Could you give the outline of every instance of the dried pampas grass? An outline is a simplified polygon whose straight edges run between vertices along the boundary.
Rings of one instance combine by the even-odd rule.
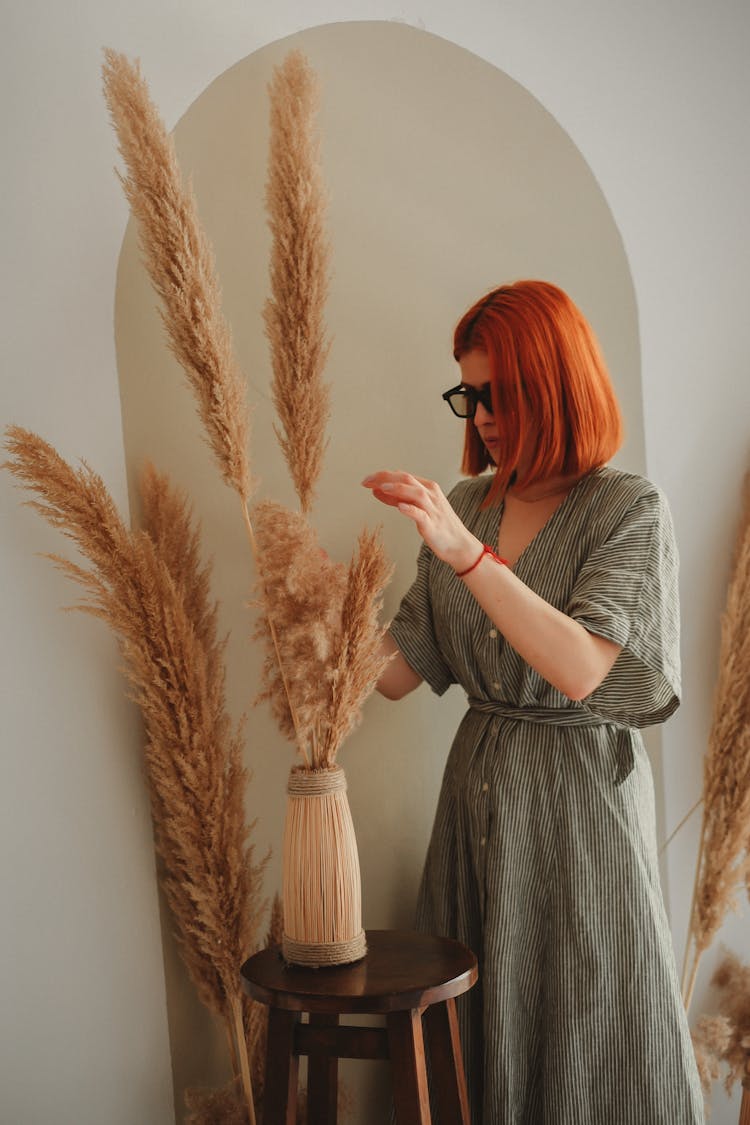
[[[240,400],[229,335],[222,320],[208,241],[200,230],[193,201],[182,193],[175,155],[138,72],[110,51],[105,69],[105,88],[129,174],[124,186],[139,226],[151,278],[165,305],[164,318],[172,347],[187,372],[225,478],[240,492],[244,519],[257,567],[259,601],[263,611],[257,633],[267,641],[262,697],[267,698],[283,733],[294,741],[307,771],[332,770],[341,742],[359,720],[361,707],[388,661],[380,656],[383,631],[376,623],[383,587],[390,574],[378,536],[363,531],[348,569],[329,560],[307,520],[322,467],[329,393],[322,378],[329,347],[322,316],[328,289],[329,250],[324,230],[324,198],[314,123],[317,106],[317,80],[303,55],[293,51],[276,70],[269,88],[271,107],[271,143],[266,203],[272,236],[271,297],[263,310],[274,372],[273,397],[281,425],[276,432],[302,508],[299,514],[267,502],[249,511],[247,473],[223,449],[244,432],[239,420]],[[345,846],[353,852],[346,866],[347,873],[359,868],[352,831]],[[156,205],[152,197],[157,190],[167,195],[167,206]]]
[[[187,1090],[185,1094],[185,1105],[187,1112],[184,1125],[248,1125],[247,1109],[239,1092],[233,1083],[220,1089],[210,1089],[196,1088]]]
[[[708,1099],[712,1086],[721,1076],[723,1060],[730,1043],[732,1035],[732,1028],[729,1020],[723,1016],[704,1016],[698,1020],[692,1034],[692,1039],[698,1072],[705,1099]]]
[[[714,1016],[703,1016],[697,1022],[692,1035],[704,1093],[708,1095],[712,1084],[724,1074],[724,1083],[727,1093],[731,1093],[734,1085],[747,1077],[750,1057],[750,967],[744,964],[733,953],[727,953],[713,975],[711,983],[717,994],[719,1014]]]
[[[138,225],[147,268],[164,305],[163,318],[172,350],[185,370],[199,403],[199,411],[225,480],[238,490],[259,577],[258,594],[264,613],[258,632],[268,643],[263,692],[283,733],[295,742],[306,768],[332,765],[342,740],[359,721],[360,709],[385,664],[378,656],[382,634],[376,620],[381,594],[390,572],[377,536],[364,532],[360,537],[359,552],[348,568],[331,562],[318,547],[316,534],[303,517],[271,503],[249,508],[250,477],[245,448],[247,424],[242,381],[222,314],[211,249],[200,223],[192,194],[183,188],[174,148],[138,69],[117,53],[107,50],[104,71],[105,93],[128,172],[122,182]],[[329,250],[324,228],[325,200],[314,124],[318,106],[318,81],[303,54],[289,52],[269,85],[271,135],[266,203],[272,236],[271,295],[264,312],[273,368],[273,397],[282,427],[277,434],[304,513],[309,513],[322,467],[329,406],[323,371],[329,349],[323,317],[328,288]]]
[[[711,982],[719,996],[719,1007],[721,1014],[727,1018],[731,1026],[731,1037],[725,1049],[724,1058],[727,1068],[725,1083],[726,1091],[730,1092],[734,1083],[741,1080],[748,1072],[747,1066],[750,1049],[750,966],[743,964],[737,956],[732,953],[727,953],[714,973]]]
[[[185,1101],[188,1113],[185,1119],[185,1125],[247,1125],[248,1120],[245,1108],[234,1086],[231,1085],[222,1089],[194,1089],[187,1091]],[[337,1092],[337,1121],[342,1123],[350,1119],[354,1109],[354,1101],[346,1084],[339,1080]],[[306,1091],[299,1090],[297,1100],[295,1118],[295,1125],[309,1125],[309,1121]]]
[[[270,948],[281,945],[284,923],[282,901],[280,895],[276,893],[272,901],[266,938],[266,947]]]
[[[224,1088],[190,1088],[185,1091],[184,1100],[187,1111],[186,1125],[246,1125],[249,1121],[247,1103],[243,1096],[241,1087],[236,1078]],[[256,1113],[260,1116],[265,1092],[265,1072],[268,1014],[267,1008],[244,995],[244,1020],[253,1096]],[[275,894],[271,906],[265,943],[266,948],[280,947],[282,941],[283,917],[281,897]],[[234,1044],[230,1042],[230,1054]]]
[[[385,628],[378,623],[383,591],[391,576],[393,568],[387,559],[378,534],[362,530],[359,537],[357,549],[348,567],[346,589],[342,607],[340,628],[334,641],[330,675],[330,707],[321,740],[320,764],[324,767],[333,766],[342,742],[360,721],[363,702],[372,693],[391,656],[383,656],[381,647]]]
[[[258,620],[255,636],[268,641],[263,673],[264,690],[257,700],[268,700],[282,734],[296,743],[304,759],[315,762],[314,750],[329,701],[328,669],[332,655],[332,635],[338,630],[346,580],[346,567],[330,561],[318,542],[317,534],[302,515],[273,502],[265,502],[254,506],[252,515],[260,554],[264,561],[263,577],[258,589],[265,612]],[[278,640],[278,653],[271,641],[269,629],[271,621],[275,627]],[[286,671],[286,685],[281,680],[281,668]]]
[[[329,287],[328,272],[330,253],[325,231],[325,196],[319,164],[319,142],[314,130],[319,98],[318,79],[301,51],[291,51],[275,71],[269,87],[270,111],[270,149],[266,202],[272,241],[270,268],[271,296],[263,309],[273,368],[273,400],[282,426],[276,432],[304,513],[311,509],[326,447],[325,429],[329,415],[329,391],[322,378],[330,346],[324,325],[324,309]]]
[[[686,1007],[690,1005],[700,959],[713,940],[728,910],[734,907],[739,890],[750,877],[750,480],[749,474],[744,483],[743,507],[732,565],[725,609],[722,617],[719,668],[708,749],[704,764],[703,819],[683,978],[683,991]]]
[[[220,289],[211,245],[201,225],[192,191],[183,187],[175,147],[151,99],[139,67],[117,52],[106,50],[103,71],[104,92],[128,174],[120,179],[138,227],[146,267],[155,289],[164,304],[161,313],[170,348],[182,367],[196,398],[199,416],[225,482],[235,489],[241,498],[243,518],[258,571],[263,569],[247,504],[253,487],[247,451],[249,425],[245,383],[233,352],[231,333],[221,309]],[[269,623],[269,634],[275,650],[278,646],[273,621]],[[285,672],[280,663],[280,680],[285,683]]]
[[[113,50],[105,50],[103,73],[105,97],[128,174],[120,179],[138,227],[145,264],[154,286],[164,305],[162,317],[170,347],[183,369],[194,392],[209,443],[225,481],[246,501],[252,490],[247,450],[249,428],[245,381],[234,356],[231,332],[221,310],[221,296],[212,248],[202,228],[191,188],[183,186],[173,141],[156,110],[138,65]]]
[[[379,656],[383,631],[376,623],[382,592],[391,572],[377,534],[361,533],[357,552],[347,568],[331,562],[318,546],[316,535],[303,518],[277,505],[260,505],[253,512],[260,556],[266,617],[257,631],[268,641],[264,672],[264,691],[282,732],[296,743],[305,764],[311,769],[332,768],[342,741],[359,722],[362,706],[387,662]],[[326,446],[325,428],[329,412],[329,392],[322,379],[329,348],[323,317],[328,288],[329,249],[324,227],[325,202],[314,123],[318,105],[318,81],[303,54],[293,50],[276,70],[269,86],[271,135],[266,203],[272,235],[271,296],[264,311],[274,373],[273,398],[281,424],[277,435],[305,516],[312,506]]]
[[[238,968],[252,949],[261,911],[260,892],[265,862],[255,862],[243,817],[242,727],[233,728],[225,709],[223,643],[216,635],[216,606],[209,601],[209,570],[201,566],[198,535],[184,499],[151,469],[143,477],[144,530],[128,531],[100,478],[85,465],[76,471],[34,433],[13,426],[7,431],[8,469],[36,498],[30,504],[77,545],[92,569],[54,555],[54,562],[86,592],[79,608],[104,620],[118,636],[132,697],[141,708],[147,735],[145,757],[162,885],[176,924],[180,952],[202,1001],[225,1022],[236,1079],[225,1091],[192,1094],[192,1121],[256,1122],[252,1087],[261,1088],[266,1028],[262,1010],[241,993]],[[146,267],[163,304],[162,316],[170,346],[194,391],[207,438],[225,482],[237,491],[259,572],[267,638],[277,666],[266,668],[266,689],[283,731],[294,738],[308,767],[332,767],[341,741],[359,720],[359,710],[382,668],[377,610],[389,571],[377,535],[361,534],[358,551],[348,568],[331,562],[314,544],[314,534],[301,516],[258,508],[263,550],[258,547],[248,505],[253,486],[247,451],[249,424],[244,384],[223,314],[213,252],[200,224],[192,190],[182,184],[174,146],[149,96],[140,68],[108,49],[103,70],[105,95],[128,174],[120,178],[138,226]],[[317,105],[316,81],[303,56],[293,52],[277,72],[270,87],[272,141],[267,200],[273,237],[272,294],[264,313],[274,367],[274,398],[283,429],[277,433],[304,512],[309,512],[322,465],[329,396],[321,378],[329,347],[323,323],[330,254],[323,230],[324,202],[312,125]],[[271,925],[274,942],[281,939],[283,924],[276,906]],[[283,638],[285,660],[274,620],[291,623]]]
[[[320,547],[316,534],[302,515],[272,502],[255,505],[253,516],[259,548],[265,563],[262,591],[266,614],[259,617],[255,635],[268,641],[263,673],[264,689],[258,700],[267,699],[283,734],[296,743],[311,769],[332,768],[342,741],[360,719],[362,706],[388,661],[379,655],[383,629],[378,623],[381,594],[391,572],[378,536],[364,531],[349,567],[332,562]],[[281,664],[286,671],[286,685],[282,684],[279,667],[268,629],[269,619],[275,623]]]
[[[224,642],[217,637],[217,606],[209,601],[209,570],[200,563],[199,537],[184,499],[170,488],[167,478],[147,469],[141,482],[145,530],[130,532],[123,523],[101,479],[86,465],[75,471],[40,437],[19,427],[8,428],[6,446],[11,456],[5,467],[36,497],[30,505],[72,540],[92,566],[90,570],[58,556],[51,556],[58,567],[83,588],[85,599],[76,607],[103,620],[118,636],[131,696],[141,710],[146,731],[145,762],[162,886],[173,917],[181,956],[202,1002],[224,1021],[242,1081],[251,1122],[254,1118],[247,1047],[248,1032],[262,1019],[258,1005],[253,1010],[241,990],[237,966],[252,952],[263,906],[260,898],[265,861],[255,861],[243,809],[247,773],[242,764],[242,728],[232,727],[225,704]]]

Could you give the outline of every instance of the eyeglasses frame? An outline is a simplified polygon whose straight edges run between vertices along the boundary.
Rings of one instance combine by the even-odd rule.
[[[454,415],[464,420],[472,420],[476,413],[477,404],[481,403],[488,413],[494,414],[491,396],[491,384],[487,384],[478,389],[464,384],[460,384],[442,393],[442,399],[447,402]],[[471,409],[468,414],[459,414],[452,403],[451,398],[459,395],[465,398]]]

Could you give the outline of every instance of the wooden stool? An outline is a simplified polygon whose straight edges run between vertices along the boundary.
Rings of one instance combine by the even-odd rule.
[[[431,1063],[431,1084],[439,1105],[441,1125],[469,1125],[468,1099],[454,998],[470,989],[478,977],[475,954],[456,941],[410,932],[367,930],[368,955],[355,965],[312,969],[285,965],[278,949],[267,949],[250,958],[240,969],[244,988],[254,999],[270,1007],[263,1118],[263,1125],[295,1125],[299,1055],[308,1055],[308,1125],[337,1125],[338,1058],[390,1059],[397,1125],[430,1125],[431,1119],[423,1037],[422,1013]],[[338,1024],[339,1014],[384,1014],[386,1027],[357,1027]],[[310,1014],[307,1024],[301,1020],[302,1012]]]

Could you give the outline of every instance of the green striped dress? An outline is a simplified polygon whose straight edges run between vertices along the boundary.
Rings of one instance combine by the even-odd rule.
[[[467,692],[468,706],[447,762],[419,897],[418,926],[463,941],[479,955],[480,983],[463,999],[459,1014],[474,1125],[696,1125],[704,1120],[702,1098],[679,989],[658,876],[651,771],[638,728],[664,721],[679,705],[677,559],[669,510],[659,489],[640,477],[604,466],[580,481],[520,556],[513,570],[533,591],[591,631],[624,646],[607,678],[583,703],[572,702],[528,666],[505,640],[454,572],[423,546],[416,580],[404,599],[390,630],[407,661],[439,695],[456,682]],[[460,483],[448,497],[463,522],[481,541],[496,545],[502,508],[480,509],[491,480],[486,476]]]

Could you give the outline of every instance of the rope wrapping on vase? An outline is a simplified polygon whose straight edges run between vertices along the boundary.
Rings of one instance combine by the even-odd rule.
[[[302,768],[295,768],[290,773],[287,786],[287,793],[291,796],[299,797],[320,796],[347,790],[347,784],[344,770],[340,767],[335,767],[331,769],[309,770]]]
[[[367,951],[365,934],[362,930],[355,938],[346,941],[323,943],[305,943],[296,941],[284,935],[282,941],[282,953],[284,960],[291,964],[315,968],[347,964],[363,959]]]

